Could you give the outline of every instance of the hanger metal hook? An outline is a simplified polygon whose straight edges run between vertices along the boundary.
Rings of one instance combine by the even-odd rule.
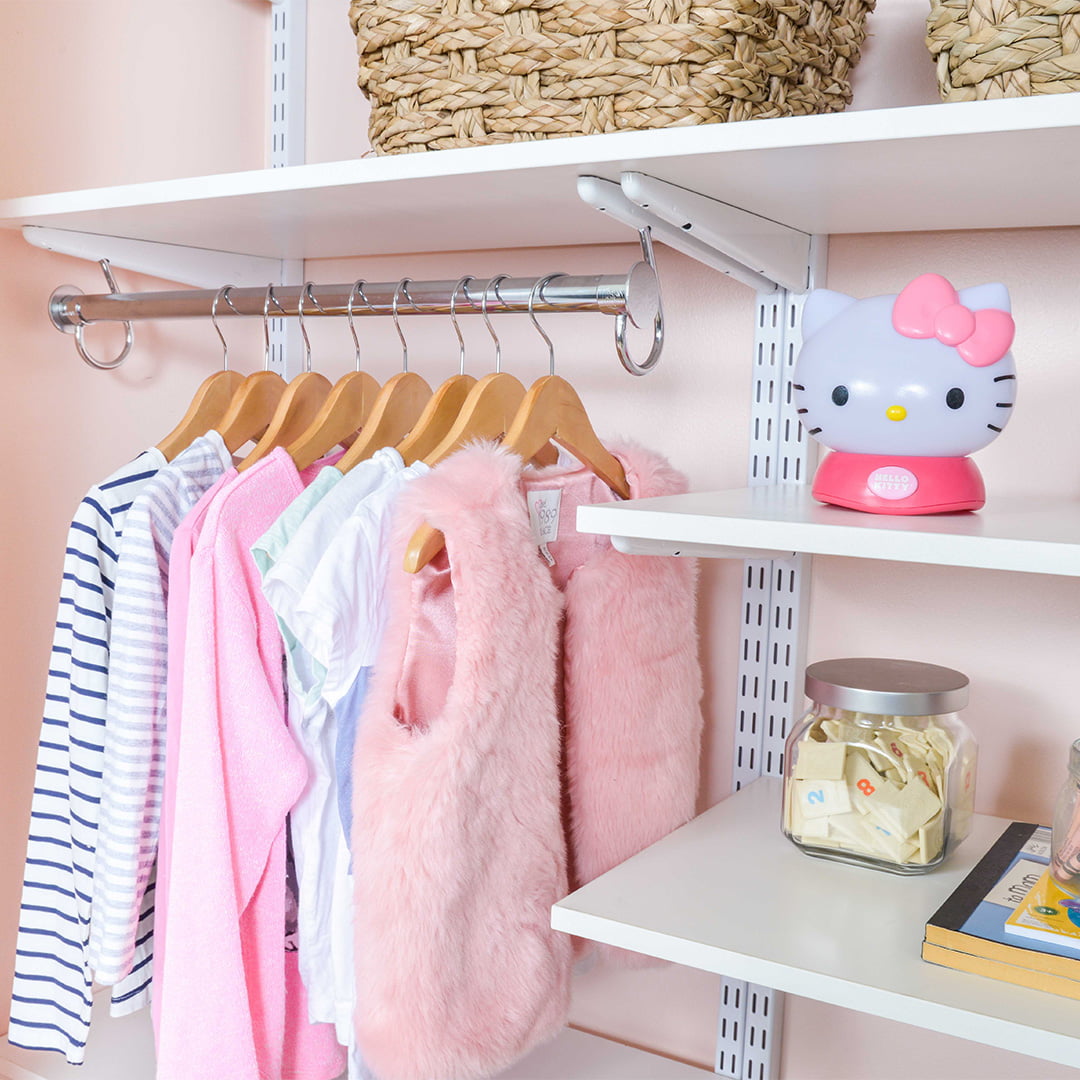
[[[270,354],[269,307],[272,300],[282,315],[288,315],[274,293],[273,283],[268,283],[263,308],[264,350],[264,370],[270,370]]]
[[[553,273],[537,280],[530,293],[528,305],[528,312],[530,320],[547,345],[549,356],[549,374],[554,377],[555,371],[555,352],[552,340],[540,324],[535,313],[534,307],[537,296],[543,301],[543,290],[551,281],[567,275],[563,273]]]
[[[625,311],[615,316],[615,333],[616,349],[621,363],[628,372],[638,376],[645,375],[654,368],[660,357],[664,340],[664,319],[661,298],[658,290],[657,299],[657,311],[654,319],[653,340],[648,357],[640,363],[634,361],[629,352],[627,337],[629,318]],[[656,267],[650,227],[638,229],[644,262],[656,273]]]
[[[212,302],[211,315],[212,324],[223,346],[223,371],[229,371],[229,349],[227,341],[217,321],[217,306],[221,299],[228,297],[228,292],[236,286],[229,284],[218,290]]]
[[[488,312],[488,298],[489,290],[494,289],[496,297],[501,302],[498,292],[498,285],[501,281],[509,279],[509,274],[499,274],[490,279],[485,285],[482,297],[481,306],[482,315],[487,328],[495,344],[496,362],[495,368],[497,373],[501,372],[502,353],[500,340],[493,327]]]
[[[468,284],[474,280],[473,276],[467,275],[459,279],[455,285],[451,295],[450,304],[450,318],[459,343],[459,373],[465,375],[465,362],[466,350],[465,343],[458,320],[456,308],[458,292],[464,288],[466,300],[472,303],[468,293]]]
[[[304,369],[305,373],[310,373],[312,369],[312,354],[310,341],[306,327],[304,308],[305,297],[313,297],[311,291],[313,287],[313,283],[309,281],[304,283],[297,302],[297,313],[305,350],[305,358]]]
[[[361,369],[361,350],[354,320],[354,300],[358,293],[368,310],[372,310],[372,305],[363,291],[364,279],[357,279],[350,291],[347,303],[347,315],[349,327],[354,342],[355,354],[355,369],[358,373]]]
[[[84,339],[85,327],[89,324],[82,315],[80,303],[76,299],[75,304],[76,315],[79,321],[75,327],[74,334],[76,350],[85,363],[99,370],[112,370],[121,365],[130,353],[134,343],[133,324],[129,321],[124,321],[125,333],[125,343],[120,353],[112,361],[100,361],[90,355],[86,348]],[[119,291],[111,270],[109,259],[100,259],[99,264],[106,279],[110,294],[115,295]]]
[[[410,279],[402,277],[395,289],[392,302],[392,313],[394,324],[402,346],[402,372],[408,372],[408,345],[400,324],[398,309],[399,297],[403,292],[408,297],[407,287]],[[410,303],[414,304],[409,296]]]

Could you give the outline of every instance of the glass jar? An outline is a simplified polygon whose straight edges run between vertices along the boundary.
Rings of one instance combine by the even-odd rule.
[[[968,834],[973,812],[977,750],[973,735],[955,713],[967,704],[969,679],[960,672],[935,665],[902,660],[871,658],[846,658],[815,663],[806,669],[805,694],[813,703],[785,741],[783,831],[805,854],[905,874],[924,873],[939,865],[950,850]]]
[[[1051,874],[1064,889],[1080,897],[1080,739],[1070,747],[1068,770],[1068,776],[1059,793],[1054,815],[1051,844]]]

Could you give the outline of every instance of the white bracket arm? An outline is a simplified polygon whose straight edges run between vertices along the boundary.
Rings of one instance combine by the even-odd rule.
[[[650,227],[655,239],[761,292],[772,292],[779,288],[802,292],[807,290],[812,238],[809,234],[637,171],[622,172],[619,183],[594,176],[578,177],[578,194],[586,203],[634,228]]]
[[[91,261],[106,259],[115,267],[201,288],[217,288],[225,284],[252,286],[280,280],[282,269],[281,260],[199,248],[37,226],[23,226],[22,235],[27,242],[38,248]]]

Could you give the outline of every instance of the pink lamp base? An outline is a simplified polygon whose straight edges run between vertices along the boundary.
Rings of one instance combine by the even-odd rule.
[[[829,453],[818,467],[812,489],[813,496],[821,502],[873,513],[901,515],[915,515],[979,509],[985,504],[985,488],[979,469],[969,457],[935,457],[868,455],[835,451]]]

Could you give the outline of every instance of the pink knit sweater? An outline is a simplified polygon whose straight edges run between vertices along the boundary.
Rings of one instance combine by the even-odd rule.
[[[169,873],[169,905],[161,979],[158,1080],[330,1080],[344,1069],[344,1057],[328,1025],[310,1025],[294,952],[286,952],[286,815],[307,782],[306,763],[286,728],[282,680],[283,646],[273,614],[264,598],[249,548],[313,477],[322,463],[299,475],[287,453],[280,448],[221,488],[206,512],[191,564],[180,724],[176,740],[176,780]]]

